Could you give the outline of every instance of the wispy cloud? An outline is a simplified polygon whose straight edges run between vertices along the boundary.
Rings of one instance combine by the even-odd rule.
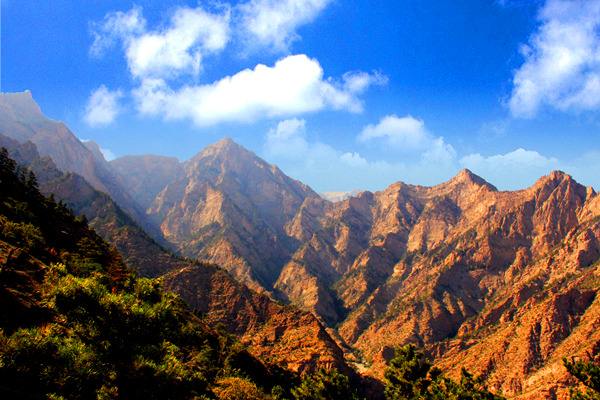
[[[559,162],[556,158],[544,156],[536,151],[520,148],[504,154],[499,154],[488,156],[483,156],[478,153],[470,154],[460,159],[461,166],[469,169],[481,176],[500,188],[522,188],[531,185],[536,179],[552,170],[561,168]]]
[[[596,110],[600,108],[600,35],[598,31],[600,27],[600,0],[547,0],[539,13],[540,27],[521,50],[525,62],[514,73],[512,93],[508,103],[512,114],[517,117],[533,117],[544,106],[564,111]]]
[[[240,5],[238,9],[241,22],[240,27],[242,33],[246,38],[244,45],[254,47],[268,47],[280,51],[287,51],[292,42],[299,39],[297,29],[301,26],[311,22],[324,10],[331,0],[252,0]]]
[[[356,189],[379,189],[399,180],[412,183],[435,184],[451,177],[457,168],[455,154],[447,152],[439,147],[435,139],[430,142],[434,145],[429,148],[423,148],[415,154],[417,158],[411,162],[376,160],[371,160],[358,152],[341,150],[335,147],[317,140],[310,140],[305,121],[300,119],[288,119],[280,122],[267,133],[264,148],[265,156],[279,165],[288,173],[314,185],[318,191],[346,191]]]
[[[104,85],[102,85],[92,92],[88,101],[85,112],[84,119],[87,124],[93,127],[107,125],[113,122],[120,112],[119,100],[123,95],[122,90],[111,91]]]
[[[318,140],[311,140],[306,120],[293,118],[281,121],[267,132],[264,144],[264,156],[270,161],[277,163],[283,170],[309,184],[321,192],[361,189],[376,190],[381,189],[396,181],[418,184],[431,185],[440,183],[450,178],[462,168],[468,168],[502,190],[513,190],[525,188],[533,184],[540,177],[558,169],[571,174],[583,184],[600,187],[600,182],[595,172],[600,164],[600,153],[590,152],[570,160],[561,160],[555,157],[546,155],[534,150],[519,148],[505,153],[486,155],[478,153],[469,153],[459,158],[453,148],[447,144],[452,150],[440,146],[440,138],[428,132],[430,138],[425,141],[429,143],[429,147],[413,146],[411,151],[390,161],[385,159],[372,159],[355,151],[346,151]],[[418,121],[425,125],[423,121],[413,118]],[[397,152],[399,147],[392,147]]]

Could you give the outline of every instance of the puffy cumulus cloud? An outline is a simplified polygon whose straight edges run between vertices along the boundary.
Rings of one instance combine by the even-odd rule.
[[[141,7],[137,6],[126,12],[120,11],[108,13],[103,20],[91,25],[94,41],[89,52],[98,58],[118,43],[122,46],[134,84],[131,94],[140,114],[159,116],[169,119],[189,119],[199,126],[208,126],[228,121],[249,122],[264,118],[283,117],[330,109],[357,113],[364,110],[360,95],[371,86],[387,84],[387,77],[378,72],[368,73],[360,71],[348,72],[338,79],[326,78],[319,62],[302,54],[284,57],[271,66],[260,64],[210,83],[190,83],[189,76],[197,77],[208,54],[222,52],[231,41],[241,41],[243,46],[249,45],[284,50],[297,36],[296,29],[316,18],[331,0],[248,0],[233,6],[228,3],[214,2],[210,9],[199,6],[195,8],[183,7],[176,8],[165,25],[159,28],[149,28]]]
[[[440,138],[434,137],[427,142],[427,146],[416,147],[400,159],[385,160],[381,159],[370,159],[360,152],[343,150],[317,140],[310,139],[305,120],[295,118],[282,121],[267,132],[264,147],[265,158],[281,167],[287,173],[307,183],[320,192],[363,190],[380,190],[397,181],[415,184],[430,185],[438,184],[452,177],[462,168],[468,168],[502,190],[514,190],[528,187],[541,177],[556,169],[564,170],[585,184],[600,185],[595,168],[589,167],[600,165],[600,154],[590,153],[569,162],[562,162],[555,158],[543,155],[536,151],[519,148],[509,153],[486,156],[474,152],[458,159],[455,149]]]
[[[517,117],[532,117],[545,105],[561,110],[597,110],[600,106],[600,0],[547,0],[539,13],[540,27],[532,36],[527,45],[522,46],[521,52],[525,61],[516,71],[513,78],[513,90],[508,104],[513,115]]]
[[[421,149],[430,141],[430,134],[426,131],[424,122],[411,116],[399,117],[395,115],[389,115],[384,117],[375,125],[369,125],[364,128],[359,136],[359,140],[363,142],[375,139],[384,139],[391,144],[408,150]]]
[[[308,144],[306,138],[305,120],[295,118],[279,122],[277,126],[268,131],[265,146],[266,151],[272,155],[296,158],[301,157],[308,151]]]
[[[250,0],[234,6],[223,2],[213,2],[212,12],[200,6],[195,8],[181,7],[175,9],[168,22],[162,27],[154,30],[149,29],[141,7],[137,6],[128,11],[116,11],[108,13],[101,22],[91,23],[91,32],[94,40],[89,53],[95,57],[100,57],[116,43],[121,42],[131,74],[137,78],[172,78],[184,74],[197,75],[201,69],[203,60],[206,55],[224,50],[234,37],[242,46],[250,50],[269,48],[278,51],[287,51],[290,44],[299,37],[296,32],[299,27],[314,20],[332,0]],[[361,78],[368,80],[369,76],[355,75],[349,84],[360,85]]]
[[[519,148],[511,152],[485,157],[478,153],[468,155],[461,158],[459,162],[463,167],[468,168],[474,172],[500,188],[505,189],[517,189],[526,187],[530,185],[541,176],[551,171],[551,170],[560,168],[559,161],[555,158],[543,156],[536,151]]]
[[[323,70],[318,61],[303,55],[294,55],[278,60],[273,67],[260,64],[254,68],[244,70],[210,84],[191,86],[187,85],[173,91],[165,81],[160,79],[145,79],[139,87],[132,92],[141,114],[161,115],[167,119],[191,119],[197,126],[207,126],[222,122],[235,121],[249,122],[264,117],[273,117],[295,115],[327,109],[342,110],[353,112],[361,112],[363,107],[359,95],[370,85],[382,81],[381,77],[374,75],[367,84],[357,85],[351,82],[355,74],[345,76],[339,83],[332,79],[325,79]]]
[[[435,137],[426,130],[424,122],[409,115],[402,117],[395,115],[384,116],[377,124],[365,126],[357,138],[361,142],[365,142],[383,140],[386,145],[392,146],[396,149],[405,152],[420,152],[427,161],[434,162],[452,162],[456,156],[455,150],[450,144],[446,143],[443,137]]]
[[[167,25],[162,29],[149,31],[140,7],[134,7],[128,12],[114,12],[107,14],[101,23],[93,25],[94,42],[90,50],[92,55],[100,56],[118,40],[122,42],[129,69],[133,76],[139,78],[165,78],[177,76],[183,73],[198,74],[201,68],[203,57],[207,55],[224,49],[230,38],[230,9],[226,7],[219,13],[211,13],[200,7],[194,8],[182,7],[176,9]]]
[[[247,37],[246,44],[252,46],[259,45],[263,47],[269,47],[279,51],[286,51],[291,43],[299,37],[296,31],[301,26],[313,21],[332,0],[252,0],[239,6],[242,35]]]
[[[391,162],[380,160],[370,160],[356,151],[344,151],[322,142],[309,139],[305,120],[289,119],[280,122],[267,133],[264,148],[265,157],[280,166],[283,170],[309,184],[319,191],[347,191],[355,189],[381,189],[394,182],[400,180],[407,182],[425,184],[435,184],[449,178],[458,169],[455,158],[437,158],[426,150],[418,154],[415,159]]]
[[[119,113],[120,112],[119,99],[124,95],[120,90],[112,91],[108,89],[105,85],[102,85],[92,92],[85,109],[84,121],[89,125],[93,127],[107,125],[113,122]]]

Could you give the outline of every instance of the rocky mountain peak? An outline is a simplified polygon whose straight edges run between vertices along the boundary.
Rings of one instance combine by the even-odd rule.
[[[463,169],[448,182],[455,185],[463,184],[461,185],[467,185],[482,186],[487,187],[495,191],[497,189],[493,185],[489,183],[484,179],[474,173],[468,169]]]
[[[215,143],[208,146],[201,151],[194,159],[197,158],[211,157],[226,158],[238,156],[243,155],[249,155],[256,156],[244,147],[240,145],[230,138],[223,138]]]
[[[4,112],[8,111],[12,115],[16,116],[20,119],[44,118],[42,112],[39,106],[34,99],[30,91],[28,90],[23,92],[7,93],[0,93],[0,108]]]
[[[534,187],[554,186],[558,186],[561,182],[570,183],[576,183],[570,175],[562,171],[558,170],[554,170],[549,174],[538,179],[534,185]]]
[[[544,197],[553,193],[562,193],[561,197],[575,199],[576,197],[580,203],[595,195],[594,191],[580,184],[576,181],[568,174],[562,171],[553,171],[548,175],[544,176],[537,180],[535,184],[529,189],[538,195]]]

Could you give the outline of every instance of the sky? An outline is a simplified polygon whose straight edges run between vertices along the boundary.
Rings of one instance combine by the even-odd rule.
[[[382,189],[396,181],[426,185],[441,183],[466,167],[503,190],[523,189],[551,170],[561,169],[585,185],[600,186],[600,0],[244,0],[240,1],[156,0],[122,1],[108,0],[69,1],[2,0],[1,5],[1,92],[30,91],[48,117],[64,121],[79,138],[98,142],[108,159],[133,154],[162,154],[186,160],[211,143],[228,136],[319,192]]]

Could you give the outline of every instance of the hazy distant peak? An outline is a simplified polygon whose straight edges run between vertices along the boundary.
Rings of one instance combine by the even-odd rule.
[[[224,166],[226,165],[235,169],[240,168],[244,165],[249,162],[261,164],[265,168],[269,165],[261,159],[254,153],[229,138],[225,138],[206,147],[188,161],[185,165],[194,165],[198,162],[204,162],[207,160],[213,160],[210,162],[215,162]]]
[[[45,118],[39,106],[34,99],[30,91],[28,90],[23,92],[7,93],[0,93],[0,110],[11,114],[15,118],[22,121],[33,121]]]
[[[90,150],[96,159],[106,161],[104,156],[99,145],[95,142],[91,140],[82,140],[82,142],[87,149]]]
[[[132,162],[145,163],[143,162],[149,163],[153,162],[156,163],[163,162],[161,163],[176,164],[181,163],[177,157],[160,155],[148,154],[143,154],[141,155],[129,155],[121,156],[109,162],[112,165],[118,165],[120,164],[125,165]]]

